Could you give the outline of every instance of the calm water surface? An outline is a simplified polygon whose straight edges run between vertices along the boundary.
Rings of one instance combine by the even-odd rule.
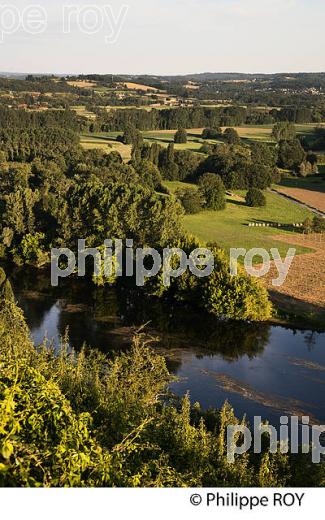
[[[128,347],[133,332],[146,323],[145,331],[160,338],[154,348],[165,355],[170,369],[180,380],[170,386],[175,393],[182,395],[189,391],[193,402],[199,401],[204,408],[219,407],[228,399],[239,418],[245,414],[249,419],[259,414],[276,426],[281,415],[309,415],[314,422],[325,422],[325,334],[309,331],[299,331],[278,326],[221,323],[211,317],[198,315],[183,307],[175,308],[160,302],[148,302],[141,296],[132,294],[126,290],[92,290],[82,281],[65,280],[63,285],[56,289],[49,287],[49,273],[25,270],[16,270],[9,273],[17,300],[24,312],[35,342],[40,344],[45,336],[57,346],[68,327],[71,346],[79,350],[84,343],[108,352]]]

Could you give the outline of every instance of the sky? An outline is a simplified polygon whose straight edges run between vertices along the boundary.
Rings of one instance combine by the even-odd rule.
[[[324,49],[325,45],[325,0],[96,0],[62,0],[6,0],[0,7],[0,71],[17,72],[75,74],[79,73],[152,74],[167,75],[206,72],[245,72],[256,73],[325,71]]]

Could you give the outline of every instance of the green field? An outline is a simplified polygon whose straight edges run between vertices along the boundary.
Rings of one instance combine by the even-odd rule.
[[[100,149],[107,153],[114,151],[118,151],[124,161],[129,161],[131,158],[131,146],[116,141],[116,137],[121,134],[118,132],[110,133],[99,133],[83,134],[80,139],[80,143],[83,148],[88,149]]]
[[[174,194],[177,190],[192,189],[196,190],[198,189],[196,184],[194,184],[178,181],[164,181],[163,184],[169,191],[170,193]]]
[[[205,243],[215,242],[226,250],[236,247],[255,248],[255,247],[269,249],[274,247],[279,249],[281,256],[285,256],[291,244],[275,240],[276,235],[287,234],[292,236],[294,232],[284,228],[264,227],[249,227],[249,223],[272,223],[286,225],[303,222],[312,213],[290,201],[271,193],[266,193],[267,203],[266,208],[249,208],[242,202],[233,197],[227,197],[227,206],[225,210],[216,212],[212,211],[204,211],[198,214],[185,216],[185,227],[187,231],[196,236]],[[172,193],[171,185],[175,184],[175,189],[179,189],[181,183],[174,183],[169,182],[165,184]],[[297,247],[297,253],[304,253],[310,251],[308,248]]]
[[[96,148],[107,149],[107,144],[111,145],[113,150],[118,150],[121,154],[124,160],[130,160],[130,147],[116,142],[116,137],[123,132],[98,132],[100,133],[86,134],[82,135],[81,140],[81,144],[87,148]],[[254,141],[270,143],[274,143],[271,136],[273,125],[259,125],[257,126],[247,126],[235,127],[241,138],[249,144]],[[187,129],[188,135],[188,142],[185,144],[175,144],[175,150],[188,150],[201,154],[200,150],[203,144],[219,144],[223,142],[222,140],[205,140],[201,138],[203,128]],[[143,131],[142,134],[145,142],[150,143],[155,142],[166,148],[170,143],[174,141],[174,137],[176,130],[162,130],[160,131]],[[313,131],[315,125],[296,125],[298,134],[307,134]],[[85,107],[75,107],[76,111],[81,114],[88,115],[85,112]],[[91,118],[90,112],[87,117]]]
[[[71,109],[75,111],[77,115],[81,117],[85,117],[88,119],[94,120],[96,119],[96,115],[94,113],[87,111],[85,106],[83,105],[76,105],[71,107]]]
[[[202,132],[201,128],[199,133],[196,129],[189,129],[188,132],[188,142],[184,144],[175,144],[175,150],[189,150],[195,152],[199,152],[203,144],[211,143],[215,143],[218,141],[213,141],[203,140],[200,136]],[[174,142],[174,136],[176,131],[172,130],[173,131],[165,131],[143,132],[143,136],[146,142],[152,143],[157,142],[162,146],[167,147],[170,143]]]

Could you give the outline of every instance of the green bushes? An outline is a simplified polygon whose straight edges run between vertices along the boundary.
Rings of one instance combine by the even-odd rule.
[[[246,204],[251,207],[262,207],[266,206],[266,198],[263,192],[260,190],[256,188],[252,188],[250,189],[249,189],[246,195]]]
[[[309,217],[304,221],[303,225],[303,229],[304,233],[309,234],[313,232],[318,233],[324,233],[325,231],[325,220],[322,216],[315,215],[313,219]]]
[[[211,276],[207,278],[204,287],[204,306],[210,313],[227,318],[238,320],[265,321],[269,319],[272,313],[272,306],[269,300],[267,291],[259,282],[256,278],[249,277],[243,270],[240,270],[237,276],[232,276],[229,271],[229,261],[224,253],[219,250],[214,251],[215,261],[215,269]]]
[[[223,134],[223,136],[225,140],[228,144],[239,144],[240,142],[240,138],[238,132],[233,128],[226,128]]]
[[[186,214],[195,214],[200,212],[203,208],[203,201],[202,196],[197,190],[189,188],[191,189],[178,190],[176,193],[176,196],[181,202]]]
[[[187,132],[184,128],[180,128],[175,134],[174,139],[175,144],[186,144],[187,142]]]
[[[206,209],[218,211],[225,209],[226,205],[225,194],[225,187],[220,176],[216,174],[212,173],[206,173],[200,178],[199,185],[199,191],[205,204]]]
[[[230,260],[223,250],[212,244],[208,246],[214,257],[214,270],[208,277],[197,277],[187,270],[182,276],[172,279],[170,287],[164,286],[162,270],[156,277],[147,280],[146,289],[149,294],[154,296],[172,298],[176,300],[189,302],[190,304],[219,318],[243,321],[266,321],[272,317],[272,308],[266,288],[255,278],[249,277],[241,268],[235,277],[230,272]],[[177,245],[189,254],[195,249],[202,246],[190,237],[186,240]],[[179,259],[175,256],[171,263],[175,270],[179,264]]]
[[[208,139],[212,140],[219,139],[222,135],[222,128],[218,127],[219,128],[205,128],[202,133],[201,137],[203,138],[201,139]]]
[[[279,179],[279,173],[276,167],[277,159],[277,155],[271,147],[264,143],[253,143],[250,147],[240,144],[223,144],[216,147],[212,150],[212,154],[207,157],[198,165],[197,174],[199,178],[206,173],[214,173],[220,176],[226,188],[231,190],[240,189],[248,189],[252,187],[262,189],[270,187],[272,183]]]
[[[141,132],[135,127],[131,125],[127,125],[123,135],[122,136],[118,136],[117,140],[121,142],[126,145],[130,144],[137,147],[141,146],[143,142],[143,138]]]

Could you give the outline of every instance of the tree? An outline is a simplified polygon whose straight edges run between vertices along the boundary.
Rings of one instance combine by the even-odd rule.
[[[306,177],[313,174],[313,167],[311,163],[307,161],[303,161],[300,165],[298,171],[299,175],[303,177]]]
[[[1,309],[2,302],[5,300],[9,301],[14,302],[14,296],[11,285],[8,279],[7,279],[5,271],[0,266],[0,307]]]
[[[183,190],[179,190],[176,192],[176,196],[181,202],[186,214],[194,214],[198,213],[202,210],[203,206],[203,202],[201,193],[195,189],[185,189]]]
[[[188,179],[190,180],[195,178],[198,166],[200,162],[200,159],[198,155],[188,150],[180,150],[175,152],[174,157],[174,161],[178,168],[178,179],[182,181]]]
[[[312,227],[314,232],[317,233],[324,233],[325,231],[325,218],[324,218],[320,216],[316,215],[313,220]]]
[[[131,156],[131,160],[132,164],[136,166],[140,162],[142,158],[142,154],[141,147],[137,146],[138,145],[133,145],[132,147]]]
[[[118,137],[118,140],[124,144],[128,145],[132,145],[138,148],[142,146],[143,142],[143,138],[141,132],[131,125],[128,125],[125,130],[123,135]]]
[[[304,233],[309,234],[313,231],[313,219],[312,221],[311,217],[307,217],[304,222],[303,225],[303,229]]]
[[[223,136],[225,140],[228,144],[239,144],[240,142],[240,138],[238,132],[233,128],[228,128],[224,131]]]
[[[204,204],[207,209],[216,210],[221,210],[225,209],[226,205],[225,198],[225,187],[220,176],[216,174],[212,173],[206,173],[200,178],[199,185],[199,191],[204,201]]]
[[[161,170],[163,177],[168,180],[174,181],[179,179],[179,170],[178,166],[175,162],[175,154],[174,143],[170,143],[166,149],[162,149],[159,155],[159,166]]]
[[[271,185],[272,183],[274,171],[270,167],[259,164],[254,164],[254,163],[248,167],[246,175],[247,179],[247,186],[250,188],[256,188],[261,190],[265,189]]]
[[[202,139],[208,139],[215,140],[220,138],[222,134],[222,128],[220,127],[216,128],[205,128],[202,133]]]
[[[274,125],[272,132],[272,136],[277,142],[286,141],[294,141],[296,138],[296,130],[295,125],[286,121],[284,122],[279,122]]]
[[[184,128],[180,128],[175,134],[174,139],[175,144],[186,144],[187,142],[187,133],[185,129]]]
[[[142,160],[138,165],[137,163],[136,170],[139,175],[140,180],[143,184],[149,187],[150,189],[155,190],[159,189],[161,187],[162,179],[160,172],[157,166],[148,160]]]
[[[251,160],[253,164],[260,164],[264,166],[268,166],[275,169],[277,162],[278,158],[276,148],[266,143],[258,142],[254,142],[250,145],[251,155]]]
[[[301,144],[299,140],[296,139],[292,141],[281,141],[279,147],[279,163],[280,167],[290,169],[298,172],[299,167],[306,157],[306,153]]]
[[[316,166],[318,162],[318,158],[317,154],[311,152],[307,154],[306,160],[314,167]]]
[[[166,162],[174,162],[175,156],[175,150],[174,143],[170,143],[167,148],[166,153]]]
[[[246,196],[246,204],[251,207],[262,207],[266,205],[266,198],[262,191],[258,189],[254,188],[250,188],[247,193]]]
[[[213,153],[213,146],[211,144],[205,143],[201,146],[199,151],[203,154],[210,155]]]
[[[241,320],[264,321],[270,319],[272,312],[272,306],[269,300],[267,289],[255,278],[248,276],[244,270],[240,268],[236,276],[231,275],[229,269],[229,260],[225,252],[215,247],[209,247],[213,251],[215,268],[213,272],[210,276],[203,279],[203,285],[204,287],[202,299],[204,306],[208,312],[220,317],[237,320]]]
[[[34,266],[39,267],[48,262],[49,260],[49,254],[44,251],[44,245],[45,235],[42,233],[36,233],[32,234],[26,234],[22,240],[19,248],[17,248],[16,254],[25,264]]]

